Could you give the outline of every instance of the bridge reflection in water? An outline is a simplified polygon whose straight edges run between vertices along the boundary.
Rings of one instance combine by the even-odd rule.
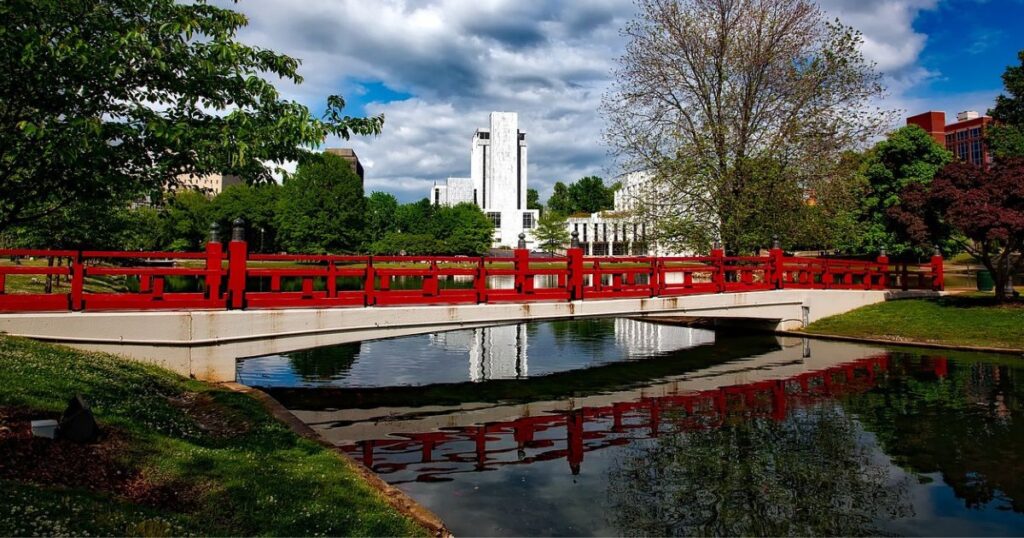
[[[539,461],[565,459],[572,474],[579,474],[586,453],[668,433],[715,428],[730,421],[757,418],[784,419],[790,410],[823,400],[866,391],[875,385],[876,375],[889,369],[889,354],[881,354],[786,378],[723,387],[701,391],[624,401],[597,407],[583,407],[567,411],[436,431],[400,434],[400,438],[367,439],[344,445],[343,449],[359,459],[368,467],[381,474],[403,473],[405,478],[389,478],[390,482],[450,480],[450,474],[492,470],[505,465],[526,465]],[[946,376],[947,364],[944,358],[927,358],[917,366],[941,378]]]

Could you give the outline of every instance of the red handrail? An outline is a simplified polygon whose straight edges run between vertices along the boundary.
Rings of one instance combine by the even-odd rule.
[[[0,264],[0,312],[186,309],[278,308],[432,304],[451,304],[581,300],[690,295],[778,289],[943,289],[942,256],[936,256],[927,264],[892,264],[884,255],[875,260],[854,260],[784,256],[780,249],[772,249],[767,256],[727,256],[719,249],[706,256],[674,257],[624,256],[584,256],[581,249],[571,247],[564,257],[533,258],[526,249],[515,250],[512,258],[449,256],[371,256],[311,254],[249,254],[246,241],[231,241],[226,251],[218,241],[209,243],[204,252],[157,252],[0,249],[0,258],[59,258],[68,262],[60,266]],[[59,286],[55,293],[8,290],[12,278],[24,284],[26,279],[49,276],[68,277],[70,289]],[[97,285],[113,278],[122,291],[100,291]],[[153,266],[156,261],[167,262],[168,266]],[[293,264],[279,267],[276,262]],[[39,286],[29,280],[28,287]]]

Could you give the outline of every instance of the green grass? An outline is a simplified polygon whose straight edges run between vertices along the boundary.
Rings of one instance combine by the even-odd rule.
[[[61,412],[69,397],[79,392],[89,400],[103,430],[127,440],[116,461],[141,473],[149,483],[189,492],[188,509],[135,504],[107,492],[73,489],[0,479],[0,535],[104,534],[108,535],[422,535],[427,532],[391,508],[378,492],[365,483],[348,460],[312,441],[301,438],[272,418],[254,398],[200,382],[187,380],[165,370],[99,353],[92,353],[0,335],[0,407],[32,409],[42,413]],[[201,411],[173,404],[171,400],[190,395],[206,402]],[[211,423],[228,426],[211,430]]]
[[[872,338],[906,342],[911,341],[951,345],[979,346],[1014,349],[1024,349],[1024,304],[1019,302],[996,305],[990,295],[970,294],[938,298],[889,301],[860,308],[847,313],[823,319],[811,324],[805,331],[812,333]]]

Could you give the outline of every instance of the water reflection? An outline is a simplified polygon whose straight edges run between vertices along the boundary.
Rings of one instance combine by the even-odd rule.
[[[241,382],[256,386],[291,386],[374,387],[526,378],[623,361],[663,356],[679,350],[714,343],[714,333],[707,330],[656,324],[630,319],[592,319],[586,320],[495,326],[333,346],[298,352],[245,359],[239,362],[238,373]]]
[[[457,535],[677,535],[681,534],[804,535],[1019,535],[1024,527],[1024,373],[1024,367],[1014,358],[921,351],[895,352],[869,346],[757,336],[722,336],[704,346],[701,333],[659,332],[648,325],[590,321],[501,327],[494,333],[461,332],[406,341],[406,354],[420,356],[429,348],[458,357],[459,380],[437,384],[396,386],[393,380],[373,386],[269,389],[303,421],[443,517]],[[376,341],[358,349],[351,371],[372,353]],[[583,365],[582,369],[552,370],[553,365]]]

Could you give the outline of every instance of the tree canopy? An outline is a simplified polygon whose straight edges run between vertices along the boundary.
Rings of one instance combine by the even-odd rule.
[[[596,176],[586,176],[568,185],[557,181],[553,189],[553,193],[547,204],[548,209],[564,215],[571,215],[577,213],[593,213],[614,208],[614,192],[619,187],[617,183],[606,187],[603,179]]]
[[[270,182],[273,169],[285,162],[299,160],[331,134],[346,139],[353,134],[379,134],[384,117],[358,118],[343,115],[344,100],[339,96],[329,96],[323,116],[317,119],[305,106],[282,98],[270,80],[279,79],[300,84],[299,60],[236,41],[236,34],[247,22],[243,15],[199,0],[183,4],[170,0],[10,0],[0,3],[0,67],[5,75],[0,80],[0,230],[46,216],[73,202],[104,205],[121,196],[136,196],[161,189],[182,174],[226,173],[239,175],[253,182]]]
[[[348,161],[334,154],[324,153],[305,157],[299,164],[295,173],[285,179],[275,220],[278,232],[278,240],[282,248],[291,252],[316,253],[337,253],[357,251],[362,243],[365,214],[365,201],[363,193],[362,181],[352,169]]]
[[[911,254],[915,247],[913,238],[906,233],[904,224],[893,217],[890,209],[901,204],[901,194],[911,185],[928,185],[939,170],[954,159],[952,154],[934,140],[927,132],[915,125],[908,125],[891,133],[886,139],[876,144],[865,156],[861,164],[862,194],[857,213],[860,224],[859,231],[844,242],[849,249],[866,254],[876,254],[883,248],[893,255]],[[923,249],[919,248],[918,255],[931,253],[932,244]],[[945,241],[948,234],[934,239]]]
[[[990,169],[961,162],[951,163],[941,170],[930,184],[912,183],[902,192],[902,202],[889,210],[892,217],[906,227],[908,234],[920,244],[932,244],[944,236],[949,225],[964,235],[960,245],[984,264],[995,277],[997,300],[1005,299],[1005,285],[1010,275],[1024,268],[1024,256],[1012,257],[1024,247],[1024,158],[997,160]]]
[[[1006,93],[997,96],[995,106],[987,112],[997,123],[987,129],[986,142],[995,158],[1024,157],[1024,49],[1018,52],[1020,65],[1007,67],[1002,77],[1003,82]]]
[[[770,222],[749,220],[765,186],[758,169],[748,164],[773,162],[771,188],[783,193],[801,192],[822,202],[827,195],[844,191],[832,184],[852,181],[852,174],[836,166],[843,151],[858,148],[889,123],[889,117],[870,104],[882,91],[880,76],[861,53],[862,35],[838,22],[831,22],[808,0],[640,0],[638,16],[622,30],[629,42],[615,74],[615,84],[602,105],[606,121],[606,138],[626,169],[653,171],[659,191],[650,219],[663,223],[657,230],[661,242],[704,251],[709,237],[721,239],[729,250],[746,250],[754,246],[741,234]],[[800,215],[787,211],[778,225],[796,228]]]

